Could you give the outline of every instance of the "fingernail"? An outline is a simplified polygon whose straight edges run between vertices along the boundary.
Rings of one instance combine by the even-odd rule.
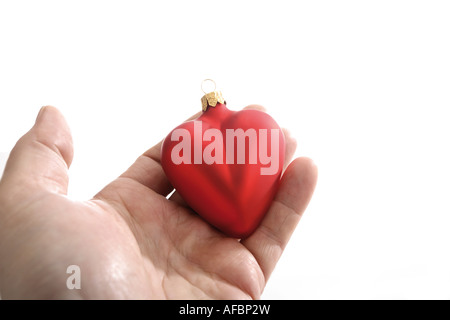
[[[42,118],[44,113],[45,113],[47,108],[45,107],[47,106],[42,106],[40,110],[35,121],[35,123],[36,123]]]

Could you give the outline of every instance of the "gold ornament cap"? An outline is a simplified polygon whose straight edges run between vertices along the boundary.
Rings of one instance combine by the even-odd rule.
[[[225,101],[220,91],[216,91],[216,83],[211,79],[206,79],[202,81],[201,87],[202,91],[206,94],[201,98],[202,106],[202,110],[205,111],[207,110],[208,106],[213,107],[214,107],[219,103],[223,104]],[[214,87],[213,91],[208,93],[204,90],[203,85],[208,81],[213,83]]]
[[[202,110],[205,111],[206,111],[208,106],[214,107],[219,103],[223,104],[225,101],[223,98],[222,93],[219,91],[214,91],[204,95],[201,99],[202,105]]]

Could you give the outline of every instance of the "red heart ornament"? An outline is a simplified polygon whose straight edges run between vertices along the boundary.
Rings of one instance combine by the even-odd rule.
[[[190,207],[209,223],[229,236],[239,238],[246,238],[257,228],[268,209],[277,191],[284,162],[285,146],[284,136],[278,124],[266,113],[255,110],[230,111],[224,103],[217,102],[215,107],[208,106],[201,116],[194,120],[185,122],[170,132],[163,142],[161,160],[162,166],[169,180]]]

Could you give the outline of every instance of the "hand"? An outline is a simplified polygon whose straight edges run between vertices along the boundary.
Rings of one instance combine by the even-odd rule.
[[[308,158],[297,158],[285,169],[279,191],[263,222],[251,236],[241,241],[227,237],[206,223],[188,208],[177,193],[166,199],[172,188],[160,165],[160,143],[147,151],[122,175],[108,185],[91,200],[82,203],[67,198],[68,171],[73,155],[71,135],[62,114],[54,107],[43,107],[33,128],[19,140],[10,155],[0,185],[0,290],[2,298],[23,299],[81,298],[90,299],[200,299],[204,298],[221,299],[259,298],[267,281],[312,195],[316,183],[317,169]],[[81,289],[69,290],[65,284],[70,275],[66,273],[68,265],[79,265],[81,272]],[[288,164],[295,150],[295,141],[287,135],[286,159]]]

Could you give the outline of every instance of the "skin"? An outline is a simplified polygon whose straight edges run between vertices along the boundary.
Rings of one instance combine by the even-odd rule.
[[[42,108],[33,127],[17,143],[11,153],[0,183],[0,291],[3,299],[252,299],[258,299],[312,195],[317,180],[317,169],[310,159],[298,158],[287,164],[294,154],[296,143],[285,130],[287,144],[285,169],[279,191],[262,223],[250,237],[241,241],[225,236],[198,217],[175,191],[169,200],[165,197],[173,190],[160,165],[160,143],[147,151],[123,174],[108,185],[90,200],[81,202],[67,198],[68,170],[73,157],[73,147],[70,131],[62,115],[56,108],[47,106]],[[66,272],[68,265],[79,265],[81,270],[81,290],[69,290],[65,283],[69,276]],[[263,109],[254,105],[246,108]]]

